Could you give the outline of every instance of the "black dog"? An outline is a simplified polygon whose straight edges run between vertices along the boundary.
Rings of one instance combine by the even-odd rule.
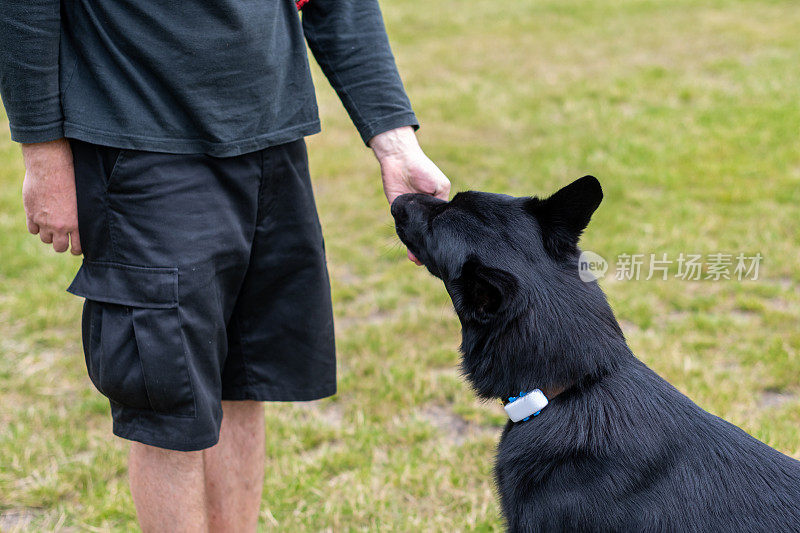
[[[800,532],[800,462],[782,454],[721,419],[705,412],[633,356],[599,285],[579,279],[577,240],[603,197],[597,179],[587,175],[543,200],[477,192],[459,193],[449,202],[418,194],[401,195],[391,207],[399,237],[434,276],[443,279],[462,325],[462,369],[481,398],[505,398],[538,388],[551,400],[536,418],[507,425],[500,440],[495,471],[504,516],[510,531],[720,531]]]

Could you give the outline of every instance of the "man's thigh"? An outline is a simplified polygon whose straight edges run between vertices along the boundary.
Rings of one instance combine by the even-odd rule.
[[[259,209],[248,268],[228,326],[229,350],[223,370],[222,398],[226,400],[305,401],[333,395],[336,390],[336,371],[333,318],[323,238],[312,191],[304,142],[295,142],[264,153],[264,179],[259,196]]]
[[[73,141],[80,229],[85,260],[69,291],[85,297],[83,332],[87,368],[94,385],[110,400],[116,435],[161,447],[182,450],[201,449],[216,444],[221,418],[221,377],[227,351],[227,325],[249,265],[252,239],[255,231],[262,172],[260,153],[232,158],[214,158],[200,154],[179,155],[116,149]]]

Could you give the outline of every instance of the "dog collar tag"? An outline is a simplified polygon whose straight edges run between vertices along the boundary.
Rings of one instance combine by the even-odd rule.
[[[548,400],[541,390],[537,389],[527,393],[511,399],[504,407],[511,421],[516,422],[527,420],[531,416],[537,415],[542,409],[548,405]]]

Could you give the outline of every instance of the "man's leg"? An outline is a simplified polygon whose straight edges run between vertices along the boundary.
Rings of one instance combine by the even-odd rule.
[[[194,533],[207,531],[207,518],[204,482],[203,451],[185,452],[163,449],[132,441],[129,456],[129,477],[131,490],[136,507],[140,525],[144,533],[162,531]]]
[[[203,451],[205,462],[205,488],[208,508],[209,530],[223,532],[256,532],[264,478],[265,430],[263,403],[252,401],[222,401],[223,415],[219,443],[213,447]]]
[[[144,532],[159,531],[194,532],[207,531],[255,531],[257,523],[263,485],[265,433],[263,403],[250,401],[223,401],[223,417],[219,443],[211,448],[196,452],[180,452],[153,447],[136,442],[131,443],[129,466],[130,482],[140,524]]]

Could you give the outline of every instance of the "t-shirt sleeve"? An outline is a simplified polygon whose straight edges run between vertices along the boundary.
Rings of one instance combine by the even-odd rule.
[[[25,0],[3,3],[3,12],[0,17],[0,92],[9,120],[12,140],[27,143],[50,141],[63,137],[63,115],[60,101],[59,75],[60,0]]]
[[[329,81],[336,91],[365,143],[377,134],[402,126],[418,127],[418,121],[412,109],[399,75],[389,43],[377,0],[310,0],[302,9],[303,26],[306,39],[313,54]]]

